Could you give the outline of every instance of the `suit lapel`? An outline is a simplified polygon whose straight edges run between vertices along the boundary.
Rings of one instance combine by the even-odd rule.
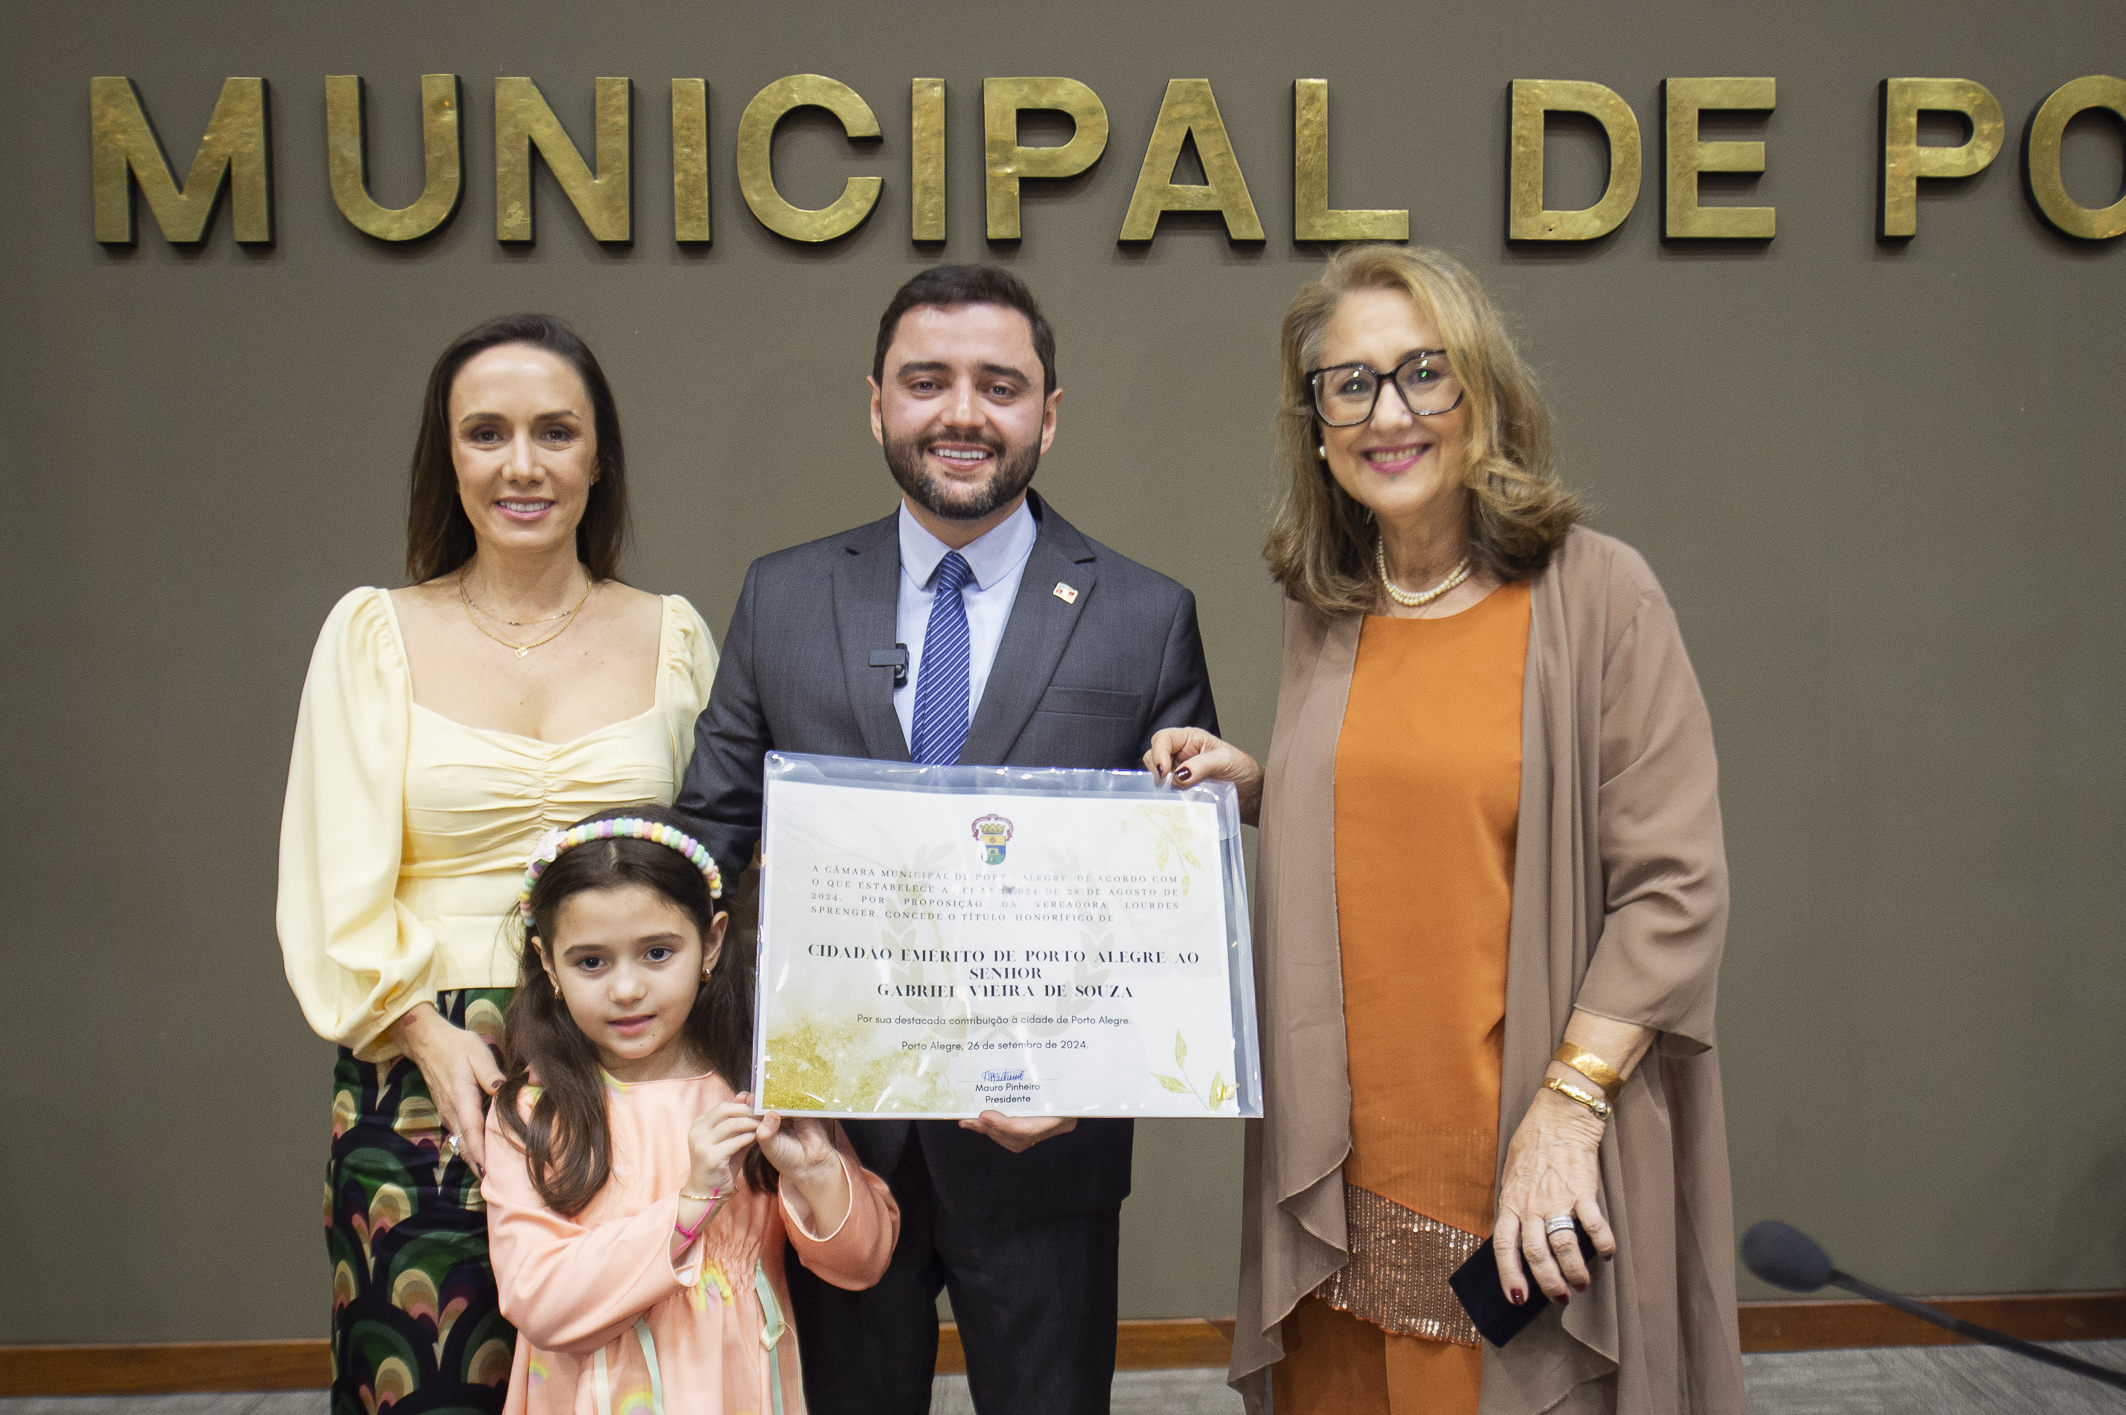
[[[1046,691],[1076,625],[1089,604],[1097,577],[1097,563],[1091,545],[1053,510],[1035,498],[1039,530],[1031,551],[995,658],[959,759],[962,764],[999,764],[1020,735]],[[1074,601],[1067,601],[1053,592],[1060,583],[1078,591]]]
[[[833,605],[848,693],[869,756],[875,759],[908,761],[910,753],[893,705],[893,673],[890,668],[869,666],[872,651],[891,648],[896,641],[900,563],[896,516],[890,516],[850,533],[833,571]]]

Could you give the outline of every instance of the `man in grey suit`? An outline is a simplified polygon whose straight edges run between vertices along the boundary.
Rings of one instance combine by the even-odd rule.
[[[749,567],[677,806],[732,878],[749,863],[760,834],[764,753],[779,750],[922,762],[1132,769],[1162,727],[1218,728],[1190,592],[1082,535],[1028,488],[1056,430],[1054,333],[1021,282],[996,266],[926,270],[898,291],[881,320],[871,380],[871,426],[903,495],[897,512],[865,526],[764,557]],[[937,1346],[936,1293],[949,1290],[966,1354],[971,1395],[983,1415],[1077,1415],[1108,1410],[1114,1358],[1119,1207],[1129,1191],[1132,1130],[1129,1120],[1013,1118],[991,1111],[972,1121],[857,1121],[845,1127],[866,1166],[887,1180],[901,1209],[902,1231],[888,1274],[871,1290],[851,1293],[825,1284],[792,1260],[788,1273],[809,1406],[816,1415],[926,1415]]]

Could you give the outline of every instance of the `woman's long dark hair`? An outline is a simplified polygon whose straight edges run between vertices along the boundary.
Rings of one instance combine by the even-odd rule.
[[[488,349],[523,343],[552,353],[569,363],[582,380],[592,406],[599,475],[589,489],[586,508],[576,530],[577,555],[596,580],[615,579],[629,530],[623,438],[615,400],[597,359],[581,338],[560,319],[545,314],[518,314],[494,318],[457,337],[438,358],[428,381],[412,464],[407,543],[408,582],[419,585],[455,570],[472,557],[476,548],[475,534],[460,500],[453,458],[449,402],[456,378],[466,363]]]
[[[560,1214],[577,1214],[598,1194],[611,1175],[611,1142],[605,1084],[596,1049],[573,1019],[540,959],[537,943],[543,939],[558,954],[554,925],[560,903],[583,891],[638,885],[649,888],[686,913],[706,937],[717,911],[703,875],[680,852],[661,844],[632,838],[589,841],[565,851],[542,872],[531,894],[533,920],[525,930],[519,982],[506,1013],[503,1054],[506,1079],[494,1102],[504,1128],[525,1150],[530,1179],[547,1204]],[[707,1063],[735,1092],[750,1089],[754,961],[744,948],[725,946],[684,1024],[684,1042],[692,1055]],[[654,821],[686,833],[688,825],[667,807],[640,805],[599,812],[578,824],[625,817]],[[754,1145],[744,1152],[744,1176],[757,1190],[774,1190],[777,1176]],[[537,1090],[528,1121],[521,1113],[521,1097],[528,1086]]]

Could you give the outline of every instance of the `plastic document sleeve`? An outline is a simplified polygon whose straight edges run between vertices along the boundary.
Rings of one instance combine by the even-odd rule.
[[[993,1110],[1009,1115],[1258,1117],[1262,1113],[1254,980],[1236,791],[1227,783],[1162,787],[1147,772],[942,766],[770,752],[766,760],[754,1067],[759,1108],[795,1114],[964,1118]]]

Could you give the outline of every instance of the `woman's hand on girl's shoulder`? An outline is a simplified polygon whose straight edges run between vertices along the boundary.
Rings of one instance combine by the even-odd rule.
[[[1242,822],[1255,825],[1258,818],[1264,771],[1251,754],[1198,727],[1163,729],[1155,734],[1142,762],[1159,781],[1181,787],[1219,780],[1231,781],[1237,787]]]

